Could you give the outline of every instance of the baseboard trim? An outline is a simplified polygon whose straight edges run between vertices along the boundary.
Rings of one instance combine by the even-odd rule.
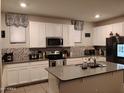
[[[48,79],[44,80],[42,80],[30,82],[22,84],[20,84],[9,86],[8,85],[5,89],[6,91],[8,87],[8,89],[11,88],[15,88],[22,87],[30,85],[37,84],[41,83],[48,82]]]

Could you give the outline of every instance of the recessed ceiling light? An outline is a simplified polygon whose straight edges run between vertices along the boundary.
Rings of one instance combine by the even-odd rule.
[[[100,15],[98,13],[96,16],[95,14],[95,18],[100,18]]]
[[[20,6],[23,8],[27,7],[27,4],[25,3],[20,3]]]

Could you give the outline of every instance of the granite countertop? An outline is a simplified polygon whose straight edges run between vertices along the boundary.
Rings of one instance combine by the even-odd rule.
[[[62,81],[66,81],[80,78],[83,78],[96,75],[107,73],[117,71],[122,70],[124,69],[124,65],[118,64],[107,62],[101,62],[99,63],[104,65],[103,67],[91,68],[86,69],[82,69],[80,65],[76,66],[77,65],[66,66],[62,66],[54,67],[46,68],[47,71]]]
[[[11,61],[11,62],[3,62],[3,66],[4,64],[20,64],[20,63],[27,63],[28,62],[46,61],[46,60],[49,60],[46,57],[45,59],[33,59],[33,60]],[[67,59],[71,59],[72,58],[92,57],[92,56],[77,56],[77,57],[68,57]],[[99,56],[95,56],[95,57],[99,57]],[[104,57],[104,56],[101,56],[101,57]],[[94,56],[93,57],[94,57]]]

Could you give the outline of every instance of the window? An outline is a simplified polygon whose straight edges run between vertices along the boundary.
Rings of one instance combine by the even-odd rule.
[[[14,44],[15,43],[26,43],[26,28],[19,26],[20,27],[13,26],[8,27],[10,28],[10,43]]]

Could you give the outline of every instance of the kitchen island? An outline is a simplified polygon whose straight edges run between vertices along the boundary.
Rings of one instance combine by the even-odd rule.
[[[46,69],[49,73],[49,93],[121,93],[122,86],[123,82],[123,72],[124,66],[120,64],[111,63],[107,62],[101,62],[101,67],[93,68],[88,67],[87,69],[83,69],[82,70],[81,65],[62,66],[55,67],[51,67]]]

